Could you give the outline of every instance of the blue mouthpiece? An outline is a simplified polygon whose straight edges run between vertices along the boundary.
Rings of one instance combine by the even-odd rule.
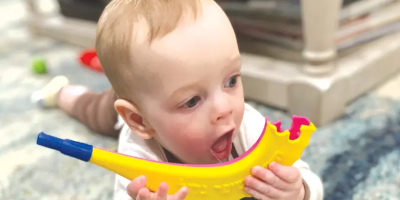
[[[45,147],[53,149],[59,151],[64,154],[81,160],[87,162],[89,161],[92,155],[93,147],[92,145],[87,145],[89,144],[82,143],[67,139],[61,139],[42,132],[38,134],[37,140],[37,144]]]

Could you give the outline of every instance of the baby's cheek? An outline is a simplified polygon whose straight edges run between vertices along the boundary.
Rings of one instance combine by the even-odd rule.
[[[209,131],[206,130],[206,128],[186,121],[186,123],[181,123],[181,121],[174,123],[170,123],[168,127],[167,125],[164,130],[166,130],[165,135],[165,139],[167,139],[170,147],[175,151],[179,152],[180,155],[186,157],[192,157],[203,156],[207,150],[211,149],[210,148],[207,142],[207,139],[212,137],[206,135]]]
[[[169,141],[167,142],[177,147],[182,147],[189,146],[188,142],[189,143],[191,143],[193,142],[190,136],[190,133],[186,132],[184,128],[178,129],[174,129],[172,128],[168,130],[165,133],[164,138]]]
[[[179,142],[180,150],[184,155],[192,157],[203,157],[206,152],[209,148],[205,143],[204,139],[196,136],[194,135],[186,134],[179,139]]]
[[[239,102],[239,104],[238,102],[235,110],[235,121],[236,125],[240,125],[242,122],[244,114],[244,109],[245,109],[244,107],[244,102],[242,103],[243,102]]]
[[[186,135],[180,139],[180,146],[182,146],[186,151],[195,152],[199,150],[199,146],[200,147],[205,145],[197,138],[189,136],[191,135]]]

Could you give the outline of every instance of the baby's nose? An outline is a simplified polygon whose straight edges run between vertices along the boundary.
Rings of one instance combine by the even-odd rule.
[[[216,107],[213,113],[213,119],[214,123],[218,123],[220,121],[224,120],[229,119],[232,113],[233,113],[233,109],[231,105],[229,103],[225,103],[225,104],[217,106]]]

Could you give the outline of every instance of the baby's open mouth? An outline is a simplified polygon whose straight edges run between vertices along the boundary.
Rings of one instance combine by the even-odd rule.
[[[225,159],[229,157],[231,151],[232,145],[232,138],[234,130],[234,129],[221,136],[213,145],[212,144],[211,150],[215,157],[220,161]]]

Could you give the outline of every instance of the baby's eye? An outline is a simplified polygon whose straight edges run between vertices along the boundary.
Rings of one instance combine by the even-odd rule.
[[[224,87],[228,88],[232,88],[236,86],[238,77],[238,75],[234,75],[236,76],[232,76],[225,84]]]
[[[189,109],[192,108],[196,106],[200,100],[200,97],[198,96],[196,96],[192,98],[183,105],[184,110],[185,109]]]

